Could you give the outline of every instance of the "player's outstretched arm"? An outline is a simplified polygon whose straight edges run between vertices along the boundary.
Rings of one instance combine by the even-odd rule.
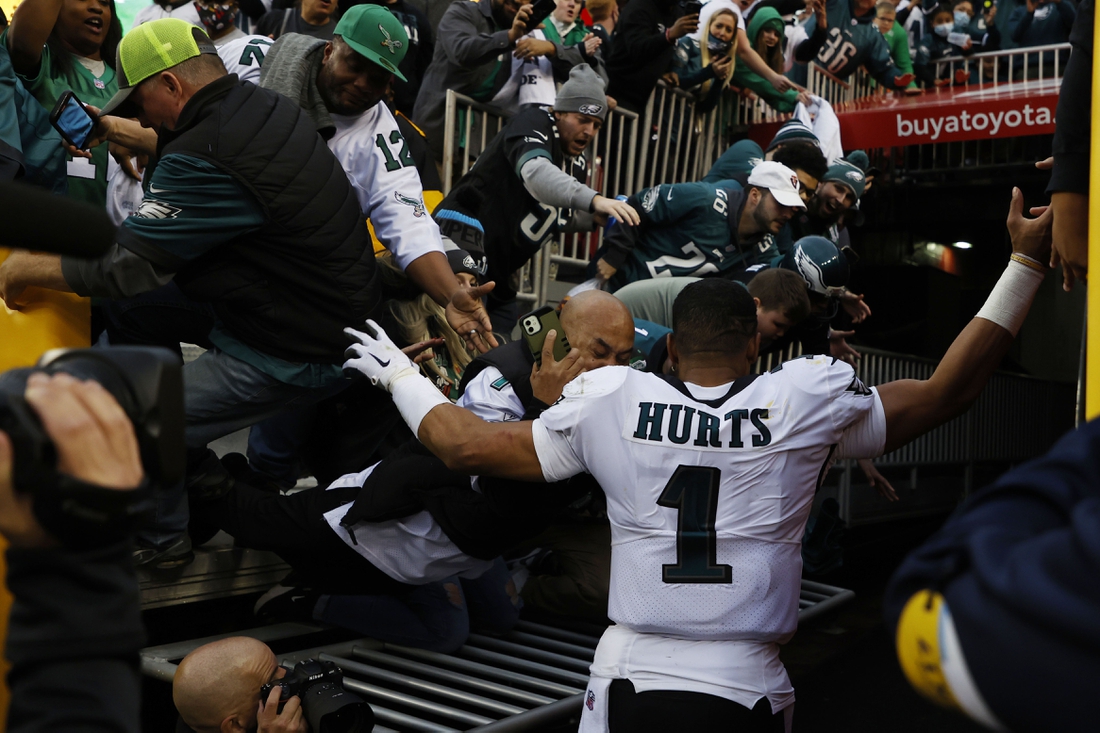
[[[1012,241],[1013,258],[983,307],[955,340],[929,380],[901,380],[878,386],[886,417],[887,434],[885,452],[890,452],[964,412],[978,396],[1008,350],[1027,314],[1034,296],[1046,273],[1044,264],[1050,255],[1052,214],[1045,208],[1037,219],[1023,218],[1023,197],[1019,189],[1014,189],[1007,223]]]
[[[452,470],[469,474],[482,474],[531,481],[545,481],[534,445],[530,422],[506,423],[487,423],[472,413],[451,403],[431,383],[375,322],[367,320],[365,333],[348,328],[344,332],[355,341],[346,353],[345,371],[355,371],[367,376],[373,384],[390,392],[404,420],[423,443]]]

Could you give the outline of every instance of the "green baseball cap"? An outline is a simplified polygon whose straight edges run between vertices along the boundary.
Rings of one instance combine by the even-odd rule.
[[[143,81],[200,54],[218,54],[214,44],[202,30],[183,20],[176,18],[164,18],[141,24],[127,33],[117,47],[115,71],[119,89],[99,114],[127,117],[137,116],[139,110],[129,101],[129,97],[135,87]]]
[[[408,81],[398,68],[408,49],[409,41],[402,23],[384,7],[370,4],[355,5],[346,11],[335,28],[334,35],[340,36],[353,50],[392,73],[402,81]]]

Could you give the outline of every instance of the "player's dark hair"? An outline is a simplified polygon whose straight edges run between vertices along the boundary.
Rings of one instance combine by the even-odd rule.
[[[789,270],[776,268],[766,270],[755,275],[747,286],[751,296],[760,300],[761,307],[765,310],[777,310],[784,314],[793,323],[797,323],[809,316],[811,304],[805,283],[799,275]]]
[[[810,142],[794,140],[783,144],[774,154],[772,161],[780,163],[796,171],[801,169],[814,178],[819,180],[825,176],[828,170],[827,161],[818,146]]]
[[[691,284],[683,289],[673,303],[673,329],[676,345],[681,354],[690,356],[708,352],[734,355],[743,352],[757,330],[756,308],[753,298],[745,287],[735,282],[717,278],[707,278]]]

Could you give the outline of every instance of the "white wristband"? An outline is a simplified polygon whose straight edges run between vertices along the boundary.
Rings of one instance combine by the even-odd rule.
[[[1014,260],[1010,260],[1009,264],[976,317],[985,319],[1003,327],[1015,337],[1023,323],[1035,295],[1044,278],[1045,273]]]
[[[438,405],[451,403],[428,379],[418,375],[411,374],[405,377],[400,378],[392,384],[390,390],[394,401],[403,419],[413,432],[414,436],[419,437],[419,428],[422,421],[427,414]]]

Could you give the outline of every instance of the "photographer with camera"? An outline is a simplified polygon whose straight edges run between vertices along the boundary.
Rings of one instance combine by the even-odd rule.
[[[0,410],[0,532],[9,542],[7,583],[14,596],[5,655],[13,665],[8,676],[12,702],[7,731],[140,731],[140,683],[137,654],[145,641],[140,617],[138,586],[130,558],[130,544],[125,532],[82,533],[49,503],[67,486],[89,496],[130,498],[146,484],[135,429],[115,398],[96,381],[81,381],[67,374],[49,375],[40,372],[28,376],[22,399],[0,388],[1,409],[26,401],[56,450],[57,481],[26,486],[17,479],[36,456],[27,454],[21,432],[13,429],[10,410]]]
[[[292,671],[280,666],[272,650],[261,641],[248,637],[231,637],[206,644],[194,650],[181,661],[173,679],[172,693],[174,702],[186,729],[197,733],[247,731],[262,733],[325,733],[330,730],[353,733],[365,732],[373,729],[373,711],[360,697],[341,689],[342,672],[333,662],[308,660],[298,663]]]

